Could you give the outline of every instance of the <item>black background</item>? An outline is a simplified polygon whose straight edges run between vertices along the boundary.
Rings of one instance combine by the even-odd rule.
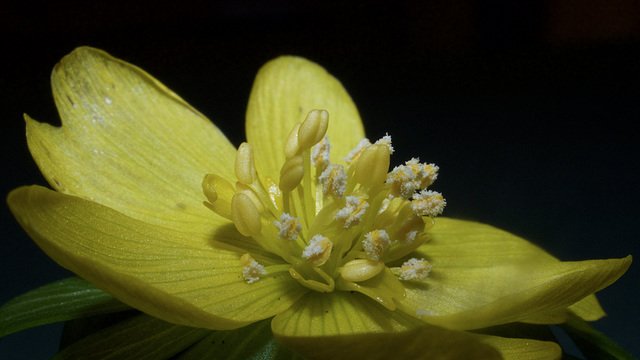
[[[397,151],[391,160],[396,164],[415,156],[441,166],[440,176],[433,188],[443,192],[449,204],[444,215],[489,223],[529,239],[565,261],[638,255],[638,140],[640,61],[640,7],[633,1],[435,1],[417,5],[371,6],[354,3],[258,1],[195,2],[176,6],[163,3],[138,3],[122,6],[117,3],[61,2],[42,4],[7,5],[0,11],[2,159],[2,194],[24,184],[46,184],[25,147],[23,112],[40,121],[59,124],[49,85],[49,73],[58,60],[80,44],[101,48],[148,71],[214,121],[236,145],[244,140],[244,111],[254,75],[263,63],[281,54],[301,55],[321,64],[342,81],[358,106],[370,139],[390,133]],[[6,205],[0,208],[2,238],[0,242],[1,289],[0,304],[35,287],[70,275],[43,254],[15,222]],[[637,331],[640,271],[634,263],[626,276],[598,296],[609,315],[595,325],[638,357]],[[0,340],[0,358],[45,358],[55,353],[60,328],[59,324],[12,335]]]

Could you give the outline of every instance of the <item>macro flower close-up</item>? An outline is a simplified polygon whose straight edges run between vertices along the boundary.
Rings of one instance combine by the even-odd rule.
[[[82,47],[63,58],[52,73],[52,89],[63,126],[57,127],[25,117],[29,150],[52,189],[34,185],[21,187],[10,193],[7,201],[17,221],[46,254],[81,278],[61,285],[60,295],[78,285],[88,293],[70,314],[50,316],[55,322],[136,309],[137,313],[62,350],[70,357],[103,351],[103,357],[136,358],[140,347],[154,358],[241,358],[246,356],[324,358],[559,359],[563,352],[556,342],[488,331],[515,324],[559,324],[569,321],[594,321],[605,315],[594,294],[615,282],[630,266],[631,258],[562,262],[535,245],[512,234],[482,223],[446,218],[446,195],[437,191],[439,167],[420,152],[409,159],[394,159],[394,148],[404,147],[400,136],[391,133],[378,139],[367,138],[356,106],[340,82],[315,63],[300,57],[282,56],[267,63],[259,71],[250,94],[246,116],[246,141],[235,147],[211,121],[147,73],[100,50]],[[43,323],[20,325],[17,317],[5,334]],[[5,319],[12,307],[21,305],[19,298],[0,310]]]

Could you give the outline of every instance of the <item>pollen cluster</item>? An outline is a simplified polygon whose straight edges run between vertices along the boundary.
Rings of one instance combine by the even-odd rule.
[[[394,299],[404,298],[404,282],[421,280],[428,276],[431,266],[427,260],[412,258],[410,254],[429,239],[425,231],[433,225],[432,218],[441,213],[446,203],[441,193],[426,189],[436,180],[438,167],[433,164],[425,164],[414,158],[390,171],[390,156],[393,152],[391,137],[387,135],[373,143],[365,138],[339,164],[330,162],[330,140],[326,134],[330,117],[326,110],[312,110],[301,123],[295,125],[286,139],[283,151],[286,157],[277,180],[256,171],[253,150],[250,144],[244,143],[238,148],[235,165],[236,184],[215,174],[206,174],[202,186],[207,200],[203,203],[218,215],[230,220],[242,235],[249,237],[281,262],[260,264],[249,251],[241,257],[239,274],[248,283],[254,283],[270,273],[286,271],[303,286],[319,292],[344,291],[356,291],[365,294],[390,309],[395,309]]]

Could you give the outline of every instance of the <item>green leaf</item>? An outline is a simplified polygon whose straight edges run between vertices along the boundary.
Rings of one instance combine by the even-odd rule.
[[[571,337],[578,347],[588,358],[601,359],[627,359],[634,360],[633,356],[627,352],[619,345],[605,335],[594,328],[585,321],[575,316],[571,316],[565,324],[560,325]]]
[[[216,331],[211,334],[189,349],[178,358],[182,360],[216,359],[241,360],[245,359],[264,360],[304,359],[303,358],[275,341],[271,331],[270,320],[267,319],[236,330],[222,331]]]
[[[95,315],[122,311],[130,308],[108,294],[96,288],[90,283],[78,277],[71,277],[36,289],[12,299],[0,308],[0,337],[29,328],[51,323],[81,318]]]
[[[53,357],[54,360],[71,359],[117,359],[121,360],[132,359],[140,360],[147,359],[167,359],[192,345],[207,335],[211,330],[194,328],[185,326],[172,324],[147,315],[142,314],[94,333],[71,345]]]

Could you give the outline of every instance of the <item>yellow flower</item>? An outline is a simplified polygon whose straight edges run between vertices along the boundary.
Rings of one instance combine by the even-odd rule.
[[[275,339],[296,351],[311,358],[366,358],[398,355],[416,358],[458,357],[463,358],[559,358],[560,348],[553,342],[499,337],[466,332],[511,322],[562,323],[571,313],[592,321],[604,315],[593,293],[611,284],[629,268],[631,258],[562,263],[532,244],[487,225],[443,218],[434,219],[446,204],[442,195],[427,188],[436,179],[438,167],[412,159],[390,171],[391,139],[388,135],[375,142],[366,140],[358,112],[342,85],[318,65],[297,57],[281,57],[266,64],[259,72],[250,96],[246,122],[247,142],[236,149],[210,121],[144,71],[95,49],[79,48],[58,63],[52,75],[53,93],[64,126],[58,128],[26,118],[28,144],[35,160],[54,191],[36,185],[13,190],[7,200],[17,220],[52,259],[134,308],[171,323],[209,329],[232,330],[269,318]]]

